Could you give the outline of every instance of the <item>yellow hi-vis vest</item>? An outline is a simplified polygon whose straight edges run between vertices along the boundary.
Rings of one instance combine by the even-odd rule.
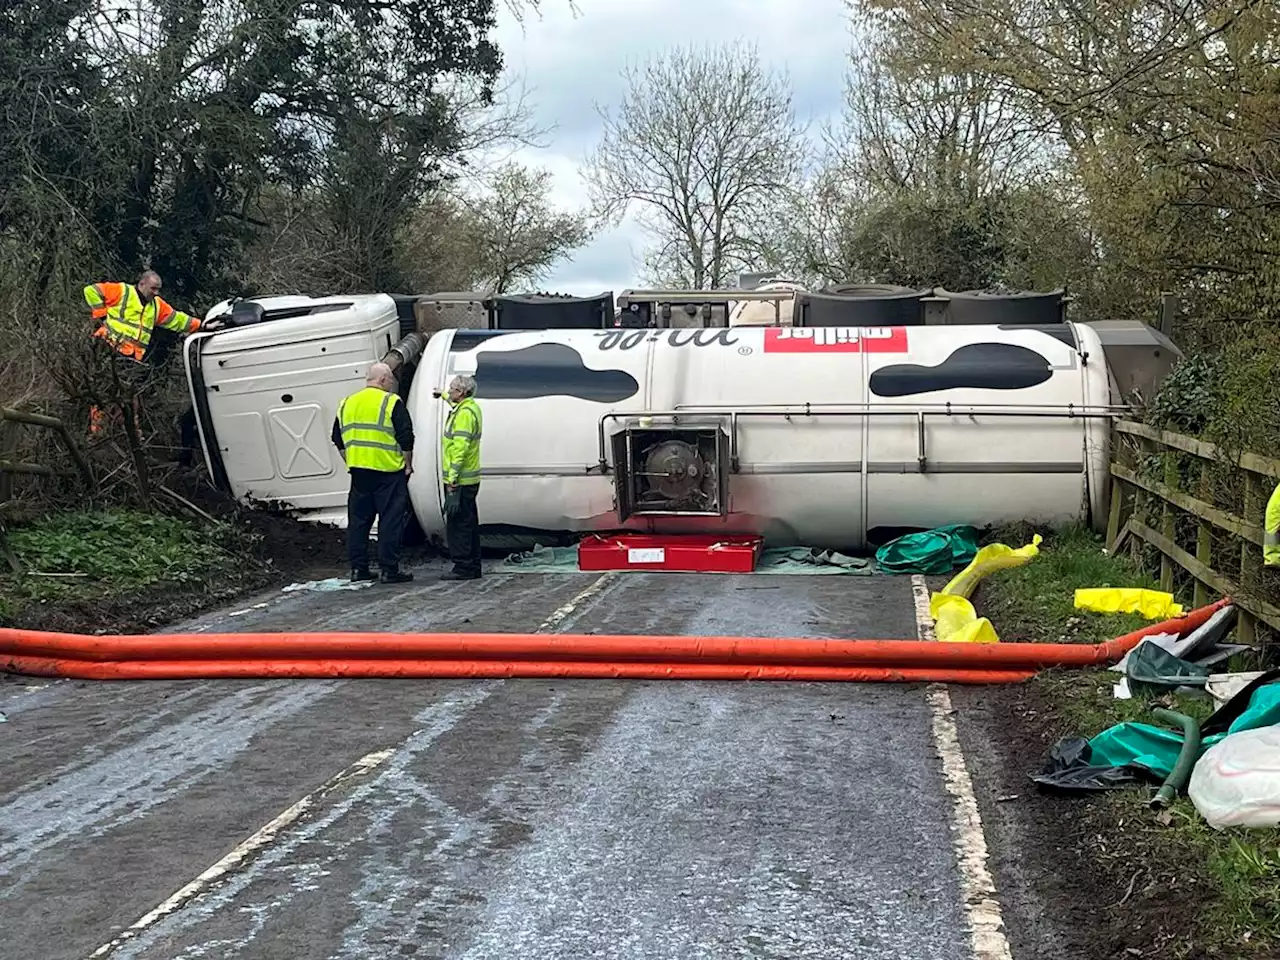
[[[1280,566],[1280,483],[1272,492],[1266,507],[1264,521],[1264,539],[1263,554],[1265,566]]]
[[[154,327],[159,326],[181,334],[195,333],[201,325],[198,319],[176,310],[160,297],[154,297],[150,303],[145,304],[132,284],[105,282],[86,286],[83,291],[86,302],[91,308],[93,317],[101,323],[93,336],[106,340],[121,354],[134,360],[141,361],[149,345]]]
[[[373,387],[367,387],[345,398],[339,407],[338,418],[347,466],[389,473],[405,470],[405,458],[397,440],[392,422],[392,413],[396,405],[402,402],[398,395]]]
[[[482,433],[482,416],[478,405],[472,397],[466,397],[449,411],[442,437],[441,466],[443,480],[445,484],[472,485],[480,483],[480,445]]]

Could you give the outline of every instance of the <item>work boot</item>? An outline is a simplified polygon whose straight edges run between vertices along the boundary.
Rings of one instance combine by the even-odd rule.
[[[384,584],[399,584],[413,581],[414,577],[413,573],[408,573],[396,569],[392,570],[383,570],[381,574],[381,582]]]
[[[466,574],[461,574],[454,570],[450,570],[442,574],[440,579],[444,581],[455,581],[479,579],[480,573],[468,575]]]
[[[355,583],[372,581],[376,579],[368,567],[362,568],[353,568],[350,577],[350,582]]]

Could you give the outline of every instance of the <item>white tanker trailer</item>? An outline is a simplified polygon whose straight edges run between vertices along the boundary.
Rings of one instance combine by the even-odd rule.
[[[500,333],[449,330],[430,338],[408,398],[417,429],[437,436],[446,412],[430,391],[459,371],[475,373],[484,420],[480,506],[484,523],[504,529],[582,533],[623,529],[659,533],[757,533],[773,544],[857,548],[877,531],[1033,518],[1050,522],[1101,514],[1106,487],[1111,385],[1096,332],[1068,325],[1054,330],[977,327],[756,328]],[[443,535],[436,445],[419,447],[409,490],[419,522],[429,536]]]
[[[713,328],[494,331],[447,329],[398,349],[409,359],[420,350],[407,398],[418,436],[410,494],[418,521],[429,539],[444,537],[437,453],[447,405],[430,394],[458,372],[475,374],[484,421],[480,515],[486,540],[509,547],[591,532],[756,533],[772,544],[855,549],[900,531],[956,523],[1102,519],[1108,476],[1109,420],[1119,411],[1117,386],[1097,331],[1085,323],[1047,325],[900,326],[871,328],[752,326]],[[368,364],[394,351],[401,332],[391,297],[375,296],[281,301],[276,319],[267,300],[255,322],[188,339],[186,363],[204,454],[217,483],[236,497],[287,505],[308,519],[344,525],[348,474],[328,435],[338,402],[361,384]]]

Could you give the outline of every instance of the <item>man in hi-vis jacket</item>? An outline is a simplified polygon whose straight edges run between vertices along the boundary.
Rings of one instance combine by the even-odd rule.
[[[201,319],[175,309],[160,296],[162,280],[154,270],[146,270],[134,284],[119,282],[99,282],[84,287],[83,294],[96,325],[92,335],[94,341],[110,349],[121,380],[139,391],[143,389],[149,369],[150,349],[153,332],[157,327],[182,335],[194,333],[202,327]],[[90,412],[90,434],[99,434],[105,426],[107,413],[95,405]],[[136,429],[140,430],[141,407],[136,391],[132,401]]]
[[[340,405],[332,430],[333,443],[344,456],[352,480],[349,493],[347,538],[352,583],[375,579],[369,570],[368,540],[376,516],[379,525],[378,544],[381,583],[406,583],[414,576],[399,569],[399,552],[409,510],[408,479],[412,473],[414,438],[412,422],[405,403],[399,397],[394,373],[386,363],[372,363],[367,374],[366,387],[347,397]]]
[[[446,533],[453,569],[441,577],[446,580],[472,580],[481,577],[481,554],[478,511],[476,503],[480,481],[480,449],[483,419],[480,409],[474,398],[477,383],[472,376],[460,375],[453,377],[445,397],[451,408],[446,420],[441,444],[441,471],[445,494]]]

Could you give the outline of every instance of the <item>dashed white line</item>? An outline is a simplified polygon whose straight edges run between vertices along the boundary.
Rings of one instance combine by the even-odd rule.
[[[952,829],[974,960],[1012,960],[1012,953],[1005,933],[1001,907],[993,878],[988,868],[988,851],[976,798],[953,717],[954,709],[946,686],[939,684],[930,686],[927,697],[932,711],[932,729],[935,746],[941,759],[945,786],[952,799]],[[928,589],[923,577],[915,574],[912,578],[919,638],[923,641],[933,641],[935,637],[928,602]]]
[[[617,572],[610,571],[604,573],[572,598],[554,611],[536,628],[535,633],[542,633],[554,631],[562,622],[576,611],[580,606],[600,592],[617,578]]]
[[[317,789],[303,797],[238,845],[224,857],[130,926],[118,936],[93,952],[91,958],[106,956],[153,925],[181,908],[208,887],[232,872],[239,865],[255,853],[270,844],[281,831],[298,820],[320,799],[351,780],[368,774],[386,762],[394,753],[394,749],[385,749],[367,754],[344,769]]]

